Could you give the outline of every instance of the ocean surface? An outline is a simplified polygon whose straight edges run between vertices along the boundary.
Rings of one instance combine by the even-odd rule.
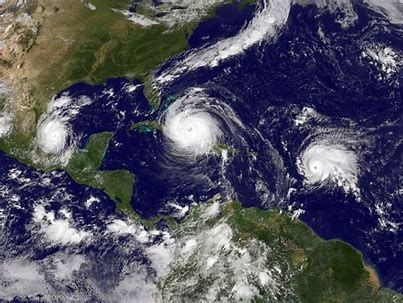
[[[402,105],[401,89],[402,73],[382,78],[378,67],[361,56],[367,47],[383,45],[398,49],[402,44],[402,36],[379,15],[358,3],[355,7],[359,19],[346,29],[336,22],[334,14],[311,6],[292,8],[286,25],[276,39],[262,42],[213,68],[198,68],[161,86],[161,105],[155,109],[151,108],[143,93],[143,86],[138,81],[122,78],[110,79],[101,85],[75,84],[59,94],[73,98],[88,97],[93,102],[82,107],[70,121],[79,148],[83,148],[91,134],[107,131],[115,133],[102,164],[101,170],[125,169],[131,171],[137,178],[131,203],[135,211],[145,217],[175,213],[177,208],[208,200],[218,194],[225,198],[240,200],[245,207],[273,208],[279,207],[296,215],[324,239],[342,239],[361,251],[366,261],[377,270],[384,286],[403,292],[403,256],[401,242],[403,235],[399,227],[403,214],[403,203],[398,193],[402,146],[400,142]],[[5,231],[10,234],[7,246],[18,254],[19,243],[24,250],[33,239],[25,227],[31,219],[33,201],[52,195],[57,187],[61,193],[70,195],[69,203],[78,222],[102,225],[101,219],[114,212],[114,204],[104,193],[75,183],[62,171],[39,173],[0,152],[1,174],[6,176],[13,168],[21,172],[17,179],[26,178],[33,180],[48,178],[50,183],[37,183],[24,187],[12,178],[2,178],[0,187],[12,187],[23,201],[18,209],[10,209]],[[168,139],[160,129],[131,129],[132,124],[154,119],[163,125],[166,112],[175,101],[190,94],[192,88],[201,89],[208,98],[217,101],[215,107],[201,104],[201,108],[220,121],[225,131],[219,142],[228,150],[233,147],[234,151],[225,157],[219,152],[191,158],[171,154]],[[331,185],[313,187],[307,186],[295,163],[305,146],[322,137],[340,138],[340,142],[350,142],[358,153],[361,167],[358,181],[359,195]],[[192,49],[200,49],[224,38],[234,36],[252,17],[256,7],[249,6],[240,11],[234,4],[219,9],[216,18],[202,22],[188,40]],[[295,121],[304,108],[313,108],[315,115],[301,126]],[[96,196],[101,202],[91,211],[81,205],[91,196]],[[167,62],[156,71],[157,76],[187,54],[180,54]],[[38,257],[54,252],[37,250]],[[219,108],[220,102],[232,110],[224,111]],[[54,203],[52,207],[59,208],[62,204]],[[0,199],[2,205],[10,202]]]

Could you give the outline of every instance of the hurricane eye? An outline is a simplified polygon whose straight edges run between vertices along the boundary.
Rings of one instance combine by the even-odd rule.
[[[357,188],[356,187],[358,172],[358,157],[353,151],[341,144],[332,144],[324,140],[325,141],[313,142],[300,154],[299,167],[300,173],[305,177],[305,183],[310,184],[323,185],[329,181],[334,184],[345,187],[348,190]]]
[[[167,141],[168,152],[181,156],[199,156],[208,154],[217,143],[223,141],[225,137],[232,137],[236,131],[236,127],[241,126],[239,120],[233,112],[231,108],[223,102],[214,98],[207,94],[207,92],[200,88],[192,88],[185,92],[185,94],[174,102],[170,106],[160,119],[163,121],[163,134]]]

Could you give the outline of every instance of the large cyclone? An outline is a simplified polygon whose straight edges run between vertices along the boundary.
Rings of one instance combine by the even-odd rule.
[[[162,116],[163,128],[163,132],[169,147],[170,153],[177,156],[187,156],[196,157],[208,154],[216,144],[228,142],[228,138],[232,142],[238,128],[243,128],[242,124],[228,105],[215,98],[208,95],[204,89],[200,88],[191,88],[171,105]]]

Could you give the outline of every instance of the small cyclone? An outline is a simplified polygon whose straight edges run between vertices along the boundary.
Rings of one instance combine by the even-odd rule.
[[[12,118],[11,114],[5,113],[6,112],[1,113],[0,111],[0,138],[6,137],[11,131],[12,129]]]
[[[78,99],[74,99],[67,95],[63,95],[52,100],[49,105],[46,113],[42,115],[38,122],[35,142],[42,152],[49,155],[57,156],[59,162],[68,162],[74,146],[74,135],[71,127],[70,120],[79,112],[79,108],[92,102],[88,98],[82,97]]]
[[[297,160],[297,164],[300,174],[304,176],[304,180],[307,185],[325,185],[331,183],[343,188],[347,192],[354,192],[358,194],[359,190],[357,186],[359,173],[359,157],[348,140],[343,140],[343,136],[336,136],[332,138],[329,136],[312,141],[301,153]]]
[[[228,105],[207,94],[205,90],[201,88],[191,88],[181,97],[174,102],[163,114],[161,118],[163,125],[163,133],[167,141],[171,154],[178,156],[186,156],[195,157],[208,154],[216,144],[235,140],[233,135],[237,130],[237,128],[243,128],[242,124]]]
[[[69,135],[69,130],[67,125],[62,121],[54,119],[49,119],[42,121],[38,129],[37,136],[37,141],[42,151],[48,154],[52,153],[54,154],[59,153],[63,151],[67,143]]]

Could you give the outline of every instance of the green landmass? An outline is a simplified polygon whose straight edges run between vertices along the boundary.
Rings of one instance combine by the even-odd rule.
[[[154,120],[145,120],[147,121],[142,121],[137,123],[133,123],[130,127],[131,130],[134,130],[145,133],[145,132],[149,132],[162,129],[162,125],[161,122]]]
[[[22,105],[18,117],[20,125],[16,124],[16,131],[10,138],[0,140],[0,148],[18,159],[37,167],[29,158],[35,122],[44,111],[51,97],[75,82],[101,83],[108,77],[126,76],[144,81],[146,94],[155,107],[159,102],[157,94],[149,84],[151,71],[168,58],[188,48],[186,37],[196,27],[197,21],[170,30],[161,25],[143,28],[128,21],[110,8],[125,9],[130,1],[126,0],[91,0],[97,10],[92,11],[84,7],[80,1],[54,1],[53,12],[43,25],[37,41],[30,47],[19,69],[30,71],[21,75],[21,81],[29,83],[29,89],[25,91],[31,103]],[[214,227],[227,225],[232,229],[231,244],[240,251],[255,248],[265,252],[267,267],[275,261],[282,266],[290,292],[280,295],[277,302],[369,302],[403,302],[402,296],[390,290],[381,288],[376,272],[364,263],[362,255],[350,245],[337,240],[324,241],[303,223],[278,210],[265,211],[253,208],[246,209],[236,202],[227,202],[220,207],[221,215],[203,218],[207,205],[194,208],[189,217],[179,224],[170,221],[179,239],[202,241],[201,234],[210,235]],[[130,202],[136,177],[126,170],[102,171],[100,167],[113,133],[106,132],[90,136],[85,148],[75,153],[65,169],[76,182],[104,190],[117,204],[118,209],[132,213]],[[200,275],[197,267],[202,247],[198,247],[190,256],[172,265],[171,272],[158,284],[165,297],[177,297],[177,302],[195,302],[205,294],[214,281],[208,276]],[[250,301],[255,302],[266,302],[271,295],[266,289],[257,287],[260,292]],[[147,121],[132,128],[142,130],[157,129],[161,126],[151,121]],[[218,295],[224,297],[234,285],[224,279],[219,281],[225,287]],[[224,259],[232,252],[223,249],[217,253]],[[153,13],[144,7],[142,13],[149,16]],[[177,288],[189,282],[190,286],[184,289]],[[256,1],[244,0],[242,6]],[[256,252],[250,252],[255,257],[259,256]],[[228,263],[228,271],[233,264]],[[258,283],[251,278],[250,283]]]
[[[30,14],[34,23],[38,25],[39,30],[34,36],[29,28],[23,31],[18,38],[14,38],[18,43],[15,48],[20,52],[13,58],[9,58],[6,64],[0,64],[0,75],[10,83],[15,93],[12,97],[16,113],[15,133],[31,138],[35,124],[51,99],[55,94],[78,82],[97,84],[104,82],[107,78],[123,76],[141,80],[145,86],[145,93],[152,105],[158,106],[160,97],[150,84],[152,72],[156,67],[174,55],[189,48],[187,38],[202,20],[214,17],[216,9],[221,6],[233,2],[238,3],[240,9],[256,0],[224,0],[220,3],[213,4],[205,14],[189,22],[170,27],[160,24],[144,27],[130,21],[118,11],[128,9],[131,0],[94,0],[90,2],[96,9],[89,9],[86,5],[89,1],[55,0],[38,0],[31,4]],[[138,13],[148,17],[154,17],[154,8],[140,3],[137,6]],[[25,47],[26,35],[32,35],[28,40],[29,47]]]
[[[234,1],[230,0],[212,6],[205,16],[191,22],[170,28],[161,24],[147,27],[143,27],[130,21],[122,14],[114,10],[127,9],[131,0],[95,0],[90,3],[97,8],[92,10],[85,6],[85,2],[58,0],[39,0],[33,4],[32,18],[40,23],[38,36],[30,38],[29,47],[25,47],[20,55],[20,62],[1,67],[0,74],[4,76],[11,75],[13,86],[18,92],[13,98],[16,112],[14,131],[6,138],[0,138],[0,149],[22,162],[44,171],[61,168],[56,155],[45,154],[36,146],[34,138],[38,119],[45,112],[51,97],[74,83],[83,82],[95,84],[104,82],[107,78],[122,76],[141,80],[144,84],[145,93],[151,104],[156,107],[159,102],[158,92],[154,91],[150,85],[151,74],[154,69],[170,57],[188,48],[187,38],[202,19],[214,17],[217,7]],[[98,188],[103,188],[116,200],[128,201],[127,192],[120,183],[114,181],[121,179],[130,180],[128,172],[98,172],[90,178],[91,173],[95,172],[96,163],[84,163],[85,153],[79,152],[68,166],[67,170],[78,182]],[[162,128],[157,121],[146,121],[132,127],[145,132]],[[150,16],[154,13],[145,6],[139,5],[139,13]],[[239,3],[240,7],[251,2],[243,0]],[[92,152],[94,158],[97,152]]]
[[[30,160],[32,145],[36,129],[35,126],[41,114],[45,113],[48,103],[55,94],[78,82],[97,84],[104,82],[108,78],[123,76],[133,79],[140,79],[145,85],[145,92],[151,104],[155,106],[159,103],[158,94],[150,86],[150,77],[153,70],[170,57],[188,48],[187,38],[200,20],[196,20],[183,25],[170,28],[160,24],[147,27],[143,27],[130,21],[122,14],[112,9],[127,9],[131,0],[95,0],[90,2],[96,6],[96,10],[91,10],[85,7],[84,3],[78,3],[71,1],[57,0],[50,4],[45,0],[38,0],[38,7],[45,7],[43,14],[33,17],[42,20],[39,34],[32,46],[23,56],[19,65],[7,71],[12,77],[16,87],[22,87],[16,94],[14,105],[16,112],[16,118],[14,130],[8,138],[0,139],[0,148],[12,156],[23,162],[37,167],[36,163]]]
[[[350,245],[338,240],[327,241],[320,238],[305,224],[298,220],[294,220],[288,215],[278,210],[266,211],[254,208],[245,209],[238,203],[231,203],[226,206],[225,211],[230,217],[230,221],[242,239],[252,237],[260,240],[268,245],[272,245],[281,239],[286,244],[286,254],[290,263],[297,267],[303,268],[301,272],[294,277],[295,288],[301,302],[313,303],[319,302],[402,302],[403,297],[388,290],[381,289],[379,281],[373,270],[364,263],[362,255]]]
[[[232,156],[233,155],[237,153],[237,149],[232,146],[222,143],[216,143],[213,147],[212,149],[214,153],[220,154],[225,150],[227,151],[228,155]]]
[[[103,159],[109,144],[110,139],[113,137],[113,133],[105,132],[91,135],[84,150],[77,151],[70,160],[66,168],[67,173],[78,183],[104,190],[117,204],[117,208],[122,211],[128,212],[132,212],[133,210],[130,203],[134,184],[135,182],[135,176],[130,172],[126,170],[103,171],[99,170]]]
[[[174,227],[177,238],[177,248],[174,261],[170,266],[170,272],[158,283],[162,300],[181,302],[200,302],[209,298],[214,301],[251,302],[357,303],[363,302],[368,303],[403,303],[403,296],[391,290],[382,288],[376,273],[372,268],[364,263],[361,253],[348,244],[338,240],[325,240],[317,236],[308,226],[280,210],[262,210],[254,208],[243,208],[239,202],[226,202],[220,206],[220,215],[206,216],[213,204],[200,205],[192,209],[188,217]],[[266,286],[259,279],[259,273],[265,270],[271,274]],[[249,295],[249,299],[241,300],[235,296],[238,289],[244,289],[243,294]],[[248,289],[255,290],[253,295],[248,294]]]
[[[170,57],[188,48],[187,36],[197,24],[196,22],[176,28],[169,29],[163,25],[155,25],[147,27],[143,27],[127,20],[122,14],[111,9],[126,9],[132,1],[124,0],[95,0],[90,2],[96,6],[96,10],[92,11],[81,5],[70,6],[70,16],[58,20],[55,25],[61,27],[65,25],[70,27],[69,34],[74,37],[74,41],[65,54],[46,68],[45,72],[35,79],[35,93],[38,97],[37,111],[41,114],[51,96],[74,83],[83,81],[89,83],[98,84],[111,77],[125,76],[146,82],[151,71]]]
[[[150,72],[169,58],[183,51],[189,47],[187,38],[197,26],[201,20],[195,20],[179,26],[168,28],[162,24],[145,27],[130,22],[121,14],[111,9],[125,9],[130,5],[131,0],[94,0],[90,2],[96,6],[96,11],[91,11],[83,6],[75,6],[71,12],[73,16],[66,20],[61,18],[58,22],[59,26],[65,23],[69,25],[71,32],[75,37],[75,41],[66,54],[52,65],[48,66],[48,70],[37,79],[36,93],[42,102],[38,102],[38,113],[43,112],[43,106],[46,105],[51,96],[74,83],[82,81],[95,84],[104,82],[107,78],[122,76],[138,79],[145,83],[145,91],[152,105],[157,106],[159,101],[149,85]],[[233,1],[229,0],[215,5],[201,19],[211,18],[215,16],[215,10],[220,6]],[[154,10],[142,5],[137,5],[138,13],[147,16],[152,16]],[[254,0],[243,0],[238,4],[241,8],[256,1]]]

